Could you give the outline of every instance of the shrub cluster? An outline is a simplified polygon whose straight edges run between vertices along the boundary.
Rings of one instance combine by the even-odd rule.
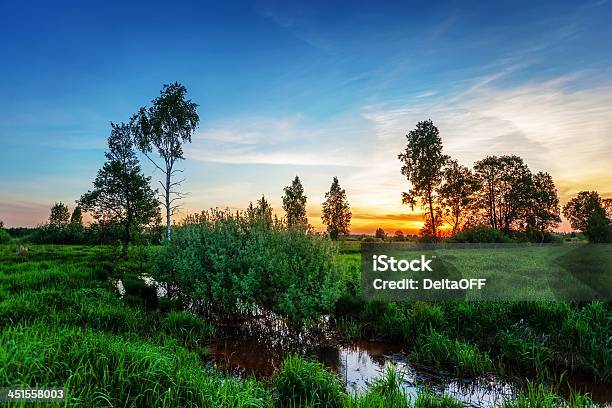
[[[11,237],[8,232],[4,229],[0,227],[0,244],[5,244],[10,242],[11,241]]]
[[[295,322],[318,319],[322,315],[330,312],[340,294],[341,265],[335,260],[336,246],[328,240],[303,228],[289,228],[279,222],[263,223],[247,214],[214,210],[191,218],[183,225],[175,229],[171,240],[164,243],[152,271],[153,278],[168,285],[175,296],[183,297],[187,302],[198,305],[207,312],[227,316],[245,309],[262,308],[286,317]]]
[[[94,223],[88,226],[83,226],[79,224],[68,224],[64,226],[58,226],[49,224],[40,226],[36,228],[28,229],[26,234],[22,231],[16,230],[15,233],[21,240],[37,244],[67,244],[90,245],[98,245],[115,244],[121,241],[124,235],[123,227],[114,223]],[[135,242],[157,244],[161,242],[161,230],[157,228],[140,231],[134,231],[135,238]]]
[[[466,228],[447,241],[453,243],[510,243],[514,242],[513,239],[500,230],[494,228],[483,226],[478,226],[470,228]]]

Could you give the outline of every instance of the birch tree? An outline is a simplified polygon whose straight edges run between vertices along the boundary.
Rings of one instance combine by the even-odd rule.
[[[184,160],[183,143],[191,143],[192,136],[199,124],[199,117],[197,111],[198,105],[190,100],[186,99],[187,88],[177,82],[169,85],[164,85],[159,97],[153,100],[151,107],[141,107],[137,113],[132,118],[131,125],[134,138],[138,147],[154,166],[162,173],[163,179],[159,181],[162,188],[161,192],[166,221],[166,238],[170,240],[171,232],[171,218],[181,206],[180,201],[187,194],[179,190],[185,179],[175,177],[184,170],[176,168],[177,161]],[[154,160],[152,156],[156,152],[160,160]]]

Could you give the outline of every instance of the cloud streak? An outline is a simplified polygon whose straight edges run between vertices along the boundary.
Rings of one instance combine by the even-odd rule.
[[[328,166],[343,168],[341,183],[347,190],[352,205],[361,210],[354,215],[362,222],[393,222],[398,229],[418,221],[418,214],[406,214],[407,208],[401,204],[400,193],[410,187],[399,171],[400,165],[396,155],[405,147],[405,135],[418,121],[431,118],[440,129],[446,152],[467,166],[487,155],[519,154],[534,171],[549,171],[558,184],[562,202],[583,188],[608,189],[612,182],[612,116],[608,113],[612,102],[612,85],[604,83],[588,87],[580,86],[581,76],[560,77],[544,82],[529,82],[512,86],[500,86],[499,81],[521,68],[509,68],[474,80],[463,90],[458,90],[455,95],[438,95],[431,93],[403,104],[390,102],[367,105],[356,111],[324,123],[315,124],[298,115],[285,118],[241,118],[217,123],[204,130],[187,152],[191,159],[215,163],[298,166],[308,166],[324,180],[334,175]],[[317,205],[324,200],[323,193],[328,187],[326,183],[308,187],[318,192],[313,198]]]

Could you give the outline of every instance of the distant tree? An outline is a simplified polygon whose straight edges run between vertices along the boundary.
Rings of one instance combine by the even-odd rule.
[[[396,230],[394,234],[394,239],[397,241],[404,241],[405,239],[404,233],[400,230]]]
[[[107,160],[99,171],[93,183],[94,189],[82,195],[77,204],[85,211],[91,213],[94,218],[102,224],[110,224],[115,223],[122,226],[124,232],[123,236],[124,250],[127,251],[127,247],[132,239],[133,231],[139,231],[142,227],[153,223],[159,219],[159,202],[156,197],[157,191],[152,189],[150,185],[150,177],[145,177],[141,172],[139,162],[133,149],[133,143],[130,131],[130,126],[123,124],[119,125],[111,124],[112,130],[108,142],[109,150],[105,154]]]
[[[67,206],[61,202],[57,202],[51,207],[51,211],[49,219],[49,226],[56,228],[63,228],[68,225],[70,218],[70,214],[69,210]]]
[[[528,193],[528,204],[525,210],[525,221],[527,230],[537,233],[543,241],[546,233],[552,229],[557,227],[561,221],[559,199],[553,179],[548,173],[543,172],[539,172],[532,176],[531,183]]]
[[[604,212],[603,204],[600,195],[595,191],[583,191],[578,193],[578,195],[570,200],[563,208],[563,214],[569,221],[572,228],[586,233],[588,230],[589,219],[595,214],[599,212]]]
[[[606,212],[600,195],[595,191],[582,191],[575,197],[570,200],[563,208],[563,214],[570,222],[571,227],[585,233],[591,242],[607,242],[612,234],[612,228],[610,220],[606,216]]]
[[[594,243],[604,243],[612,241],[612,228],[610,220],[606,216],[605,211],[601,210],[598,210],[591,215],[588,220],[587,229],[585,233],[590,241]]]
[[[397,156],[403,163],[401,172],[413,186],[408,192],[402,193],[402,203],[410,205],[413,210],[419,200],[421,205],[427,212],[427,216],[430,220],[429,224],[434,241],[437,236],[437,229],[440,224],[439,216],[441,212],[437,205],[436,192],[442,180],[442,170],[449,157],[442,153],[442,141],[439,135],[439,131],[430,119],[416,124],[416,128],[406,135],[407,144],[404,152]]]
[[[4,223],[1,219],[0,221],[0,228],[3,228],[4,227]]]
[[[304,189],[298,176],[296,176],[291,185],[284,188],[284,196],[282,197],[283,203],[283,207],[286,213],[287,221],[288,226],[292,227],[295,226],[305,226],[309,223],[306,214],[306,204],[307,198],[304,194]]]
[[[474,172],[481,186],[478,195],[477,204],[486,212],[489,223],[492,228],[509,232],[514,222],[520,219],[522,209],[528,204],[529,196],[529,187],[531,183],[531,173],[520,157],[513,155],[508,156],[489,156],[475,163]]]
[[[81,207],[77,205],[74,209],[71,216],[70,223],[72,225],[79,226],[83,227],[82,211]]]
[[[163,204],[166,215],[166,238],[170,240],[171,232],[171,216],[182,206],[176,203],[186,195],[177,190],[185,179],[175,181],[174,176],[183,170],[175,168],[176,161],[184,159],[183,143],[191,142],[192,135],[199,123],[196,103],[186,99],[187,90],[184,86],[178,83],[164,85],[159,97],[153,100],[151,108],[143,107],[132,117],[131,126],[138,147],[143,153],[163,175],[165,180],[160,182],[163,192]],[[161,165],[154,161],[149,155],[155,150],[163,161]]]
[[[385,231],[381,228],[380,227],[376,229],[375,236],[377,238],[384,240],[386,239],[386,235]]]
[[[260,199],[256,201],[256,205],[253,207],[252,201],[247,208],[247,216],[253,221],[260,223],[266,228],[271,228],[273,224],[273,210],[271,206],[267,200],[266,200],[264,194]]]
[[[478,180],[468,168],[459,164],[456,160],[449,160],[444,168],[442,173],[443,181],[439,188],[438,193],[441,205],[445,214],[451,217],[452,235],[456,235],[460,227],[464,213],[471,203],[475,193],[479,188],[480,184]]]
[[[340,187],[337,177],[334,177],[329,191],[325,195],[326,198],[323,204],[322,218],[323,224],[327,225],[327,230],[331,239],[333,240],[337,240],[340,234],[348,234],[352,215],[349,204],[347,200],[345,190]]]
[[[608,219],[612,220],[612,198],[605,198],[607,199],[602,199],[602,203]]]

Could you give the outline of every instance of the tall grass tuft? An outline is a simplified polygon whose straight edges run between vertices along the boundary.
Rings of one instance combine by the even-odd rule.
[[[272,379],[275,395],[276,405],[280,407],[295,407],[299,406],[320,407],[341,407],[346,396],[339,378],[328,371],[318,363],[306,360],[297,355],[293,354],[284,361],[282,366]]]

